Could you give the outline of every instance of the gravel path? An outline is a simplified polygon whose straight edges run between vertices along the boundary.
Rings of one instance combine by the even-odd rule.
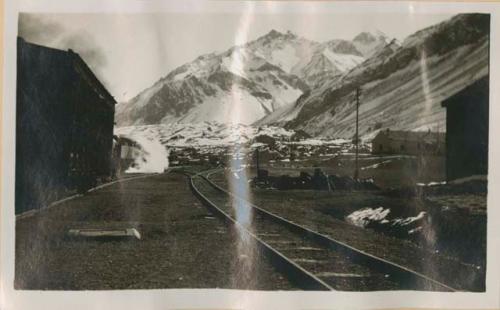
[[[238,275],[238,260],[242,259],[237,252],[237,238],[231,229],[210,214],[191,193],[185,176],[173,172],[111,185],[32,216],[16,221],[16,274],[15,285],[16,289],[57,290],[141,289],[166,288],[226,288],[279,290],[296,289],[265,261],[257,258],[250,269],[245,271],[252,276]],[[122,240],[106,241],[71,239],[66,232],[71,228],[124,228],[135,227],[142,235],[142,240]],[[238,278],[248,278],[252,281],[239,281]]]

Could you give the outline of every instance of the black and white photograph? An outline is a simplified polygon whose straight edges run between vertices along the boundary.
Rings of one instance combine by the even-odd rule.
[[[15,200],[15,259],[13,287],[18,291],[72,291],[190,289],[212,289],[257,291],[428,292],[486,292],[488,262],[488,168],[490,112],[490,34],[493,15],[479,11],[452,13],[365,12],[331,13],[314,10],[315,1],[302,13],[273,10],[268,14],[253,10],[250,3],[243,12],[218,11],[113,13],[109,12],[18,12],[17,19],[15,96]]]

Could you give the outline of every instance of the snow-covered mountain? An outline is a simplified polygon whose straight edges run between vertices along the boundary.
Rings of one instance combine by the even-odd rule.
[[[245,48],[286,72],[292,74],[299,76],[302,69],[310,60],[312,56],[321,45],[320,43],[303,38],[296,35],[289,31],[285,33],[282,33],[272,29],[268,34],[246,44]]]
[[[315,42],[298,36],[290,32],[285,34],[272,30],[269,34],[247,44],[247,48],[268,61],[270,63],[279,67],[286,72],[297,76],[307,83],[310,87],[314,87],[320,78],[339,75],[353,68],[365,60],[364,56],[356,47],[353,42],[345,40],[334,40],[322,43]],[[368,53],[375,52],[371,48],[377,49],[379,46],[363,46]]]
[[[177,68],[129,101],[118,104],[116,118],[118,126],[169,123],[175,122],[192,123],[203,121],[215,121],[225,123],[239,123],[250,124],[276,111],[288,108],[294,104],[299,97],[325,79],[339,76],[366,60],[351,41],[337,40],[320,43],[300,37],[290,32],[283,33],[273,30],[263,36],[242,46],[236,46],[222,53],[214,53],[201,56],[191,62]]]
[[[355,130],[355,91],[357,87],[361,90],[360,119],[360,132],[367,139],[374,136],[380,129],[387,128],[398,130],[445,130],[445,111],[441,106],[441,101],[489,73],[489,14],[461,14],[441,23],[422,30],[410,36],[401,43],[391,40],[380,46],[376,45],[370,35],[358,35],[353,42],[357,50],[367,56],[373,52],[368,53],[360,46],[375,46],[372,56],[361,64],[313,88],[298,99],[294,105],[282,108],[258,121],[258,125],[271,124],[284,126],[293,129],[301,129],[314,136],[351,138]]]
[[[345,40],[334,40],[324,43],[319,46],[305,66],[298,72],[298,76],[300,77],[313,88],[317,87],[321,83],[328,79],[333,78],[342,74],[362,63],[365,59],[361,52],[358,50],[352,42]]]
[[[308,86],[297,77],[287,73],[246,49],[241,47],[235,47],[221,54],[210,54],[201,56],[194,61],[179,67],[131,100],[118,105],[116,118],[119,125],[168,123],[176,121],[186,123],[191,123],[201,121],[217,121],[229,123],[250,123],[270,113],[279,107],[292,103]]]

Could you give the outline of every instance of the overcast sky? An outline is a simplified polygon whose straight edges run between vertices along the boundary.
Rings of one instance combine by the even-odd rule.
[[[270,14],[248,15],[232,13],[224,14],[201,14],[163,13],[154,14],[21,14],[19,25],[19,34],[29,41],[36,43],[59,48],[72,48],[82,56],[118,101],[129,99],[167,74],[171,70],[204,54],[216,51],[223,51],[237,43],[258,38],[273,29],[283,32],[290,31],[306,38],[321,42],[337,38],[351,39],[362,31],[378,30],[400,40],[416,31],[449,18],[451,15],[384,14],[357,15],[321,14]]]

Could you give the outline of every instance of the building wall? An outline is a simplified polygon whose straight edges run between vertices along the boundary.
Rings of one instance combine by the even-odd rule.
[[[390,148],[390,142],[387,137],[387,136],[382,134],[378,134],[372,141],[372,153],[375,154],[385,154],[393,152]]]
[[[372,150],[375,150],[374,154],[419,154],[418,148],[416,143],[412,141],[408,141],[392,140],[386,137],[373,142],[372,143]]]
[[[486,175],[488,168],[488,142],[489,110],[489,85],[488,78],[484,78],[464,90],[458,94],[450,98],[442,104],[446,106],[447,120],[447,130],[446,141],[447,145],[446,160],[447,179],[451,180],[474,175]]]
[[[438,143],[426,143],[425,140],[406,140],[392,139],[384,133],[381,133],[372,140],[372,154],[396,154],[419,155],[442,155],[441,152],[445,147],[445,143],[444,139]]]
[[[88,75],[80,62],[76,60],[73,75],[75,85],[73,95],[69,100],[73,107],[74,122],[70,129],[73,130],[70,153],[78,154],[81,156],[79,161],[74,162],[72,169],[78,173],[84,172],[94,176],[109,175],[111,167],[113,131],[114,121],[114,103],[104,100],[100,94],[95,90],[93,82]]]
[[[78,55],[63,51],[30,44],[19,38],[18,43],[17,76],[16,132],[16,213],[40,207],[60,198],[66,194],[69,188],[74,188],[75,184],[71,177],[76,166],[85,167],[87,173],[102,175],[108,172],[111,153],[112,137],[114,118],[114,105],[96,91],[96,86],[88,83],[92,81],[78,69]]]

